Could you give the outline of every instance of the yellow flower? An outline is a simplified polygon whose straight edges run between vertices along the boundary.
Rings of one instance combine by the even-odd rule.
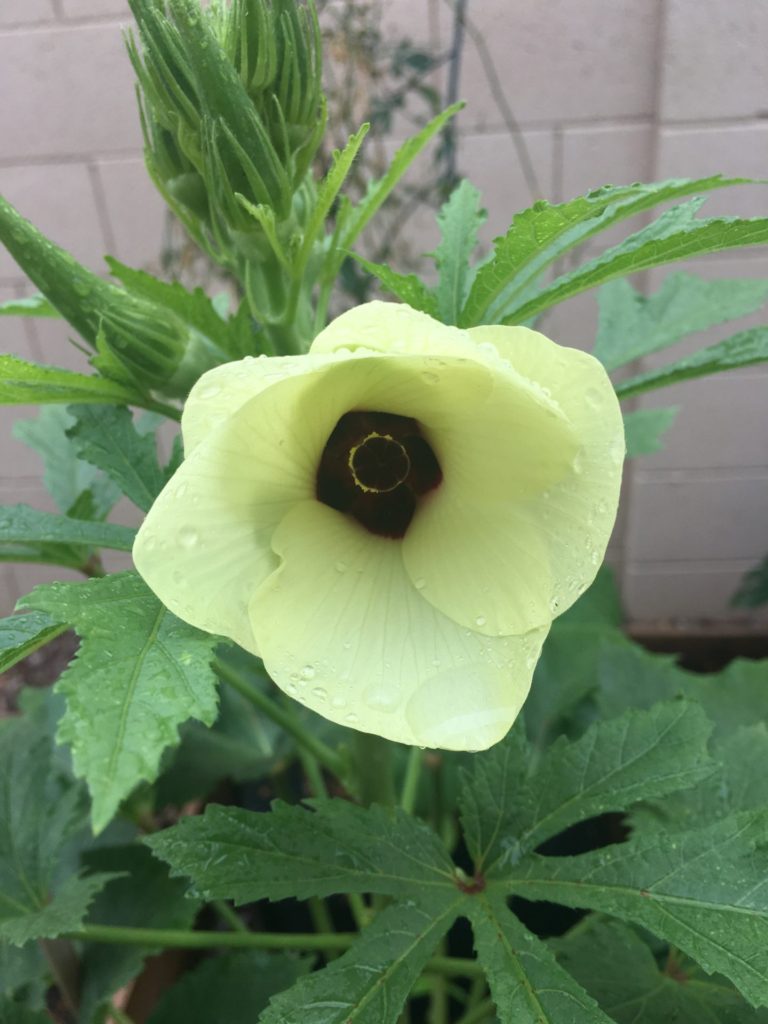
[[[135,565],[150,587],[176,615],[199,628],[225,635],[262,658],[277,686],[328,719],[401,742],[450,749],[484,750],[505,735],[525,700],[538,655],[553,618],[569,607],[595,577],[614,523],[624,454],[623,424],[613,388],[598,361],[523,327],[486,326],[460,331],[404,306],[374,301],[343,314],[318,335],[307,355],[245,359],[207,371],[191,392],[181,419],[186,458],[147,516],[134,545]]]

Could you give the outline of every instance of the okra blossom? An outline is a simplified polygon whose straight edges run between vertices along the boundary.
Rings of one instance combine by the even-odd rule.
[[[245,359],[210,369],[193,388],[181,418],[186,459],[151,508],[134,545],[134,562],[146,582],[172,612],[197,628],[224,635],[260,657],[279,688],[332,721],[401,742],[448,749],[483,750],[505,735],[527,696],[536,661],[553,618],[568,608],[596,576],[614,522],[625,450],[622,420],[614,391],[600,363],[582,351],[566,348],[525,327],[483,326],[461,331],[404,305],[371,301],[340,316],[319,334],[306,355]]]

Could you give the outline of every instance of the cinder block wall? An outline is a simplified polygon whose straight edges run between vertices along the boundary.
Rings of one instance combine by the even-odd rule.
[[[508,123],[510,110],[532,160],[541,196],[556,202],[601,184],[715,173],[768,178],[768,4],[760,0],[468,0],[469,21],[485,38],[486,53],[468,32],[462,57],[462,94],[469,104],[459,117],[459,166],[483,191],[489,214],[484,243],[506,228],[513,212],[536,198],[523,176]],[[156,269],[163,240],[163,207],[144,172],[131,69],[124,53],[120,26],[130,22],[126,0],[0,0],[0,191],[53,238],[95,269],[107,251],[128,263]],[[663,453],[636,460],[628,470],[623,508],[608,555],[619,573],[627,613],[633,622],[767,621],[763,613],[749,615],[727,608],[741,575],[768,552],[768,370],[758,367],[672,388],[640,401],[643,406],[681,404],[682,410]],[[0,502],[23,501],[48,507],[38,458],[10,437],[13,410],[0,410]],[[386,31],[447,51],[450,44],[451,5],[447,0],[383,0]],[[76,368],[84,363],[58,323],[3,320],[0,349]],[[543,328],[558,340],[589,348],[597,324],[594,294],[573,299],[550,314]],[[756,277],[768,274],[768,257],[745,250],[679,267],[714,277]],[[750,186],[710,196],[704,213],[768,216],[768,187]],[[0,566],[0,606],[5,614],[31,585],[54,575],[47,567]],[[7,255],[0,253],[0,300],[29,292],[29,286]],[[411,239],[424,252],[434,245],[434,225],[418,216]],[[675,354],[728,335],[722,328],[679,345]],[[489,66],[496,70],[509,108],[506,116],[494,98]],[[651,273],[643,283],[657,288],[664,274]],[[643,361],[649,368],[667,359],[664,353]],[[743,323],[766,323],[765,312]]]

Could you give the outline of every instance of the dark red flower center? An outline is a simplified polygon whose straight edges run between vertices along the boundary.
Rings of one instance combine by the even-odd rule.
[[[352,516],[375,535],[400,538],[404,536],[417,508],[418,500],[442,482],[442,470],[416,419],[388,413],[366,411],[345,413],[339,420],[327,441],[317,470],[316,493],[318,500],[339,511]]]

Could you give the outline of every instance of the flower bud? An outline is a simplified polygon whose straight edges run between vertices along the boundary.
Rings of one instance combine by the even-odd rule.
[[[307,174],[325,129],[325,103],[321,87],[321,44],[315,8],[286,0],[233,0],[232,4],[215,3],[202,12],[195,0],[130,0],[142,46],[129,36],[128,50],[139,80],[142,119],[149,170],[164,196],[191,233],[218,261],[233,267],[244,235],[263,236],[263,225],[248,212],[248,207],[269,207],[278,223],[291,220],[293,196]]]
[[[62,316],[95,351],[107,349],[140,389],[157,391],[172,397],[184,397],[202,373],[228,359],[215,343],[166,307],[110,284],[81,265],[67,252],[47,239],[0,196],[0,240],[21,268]]]

